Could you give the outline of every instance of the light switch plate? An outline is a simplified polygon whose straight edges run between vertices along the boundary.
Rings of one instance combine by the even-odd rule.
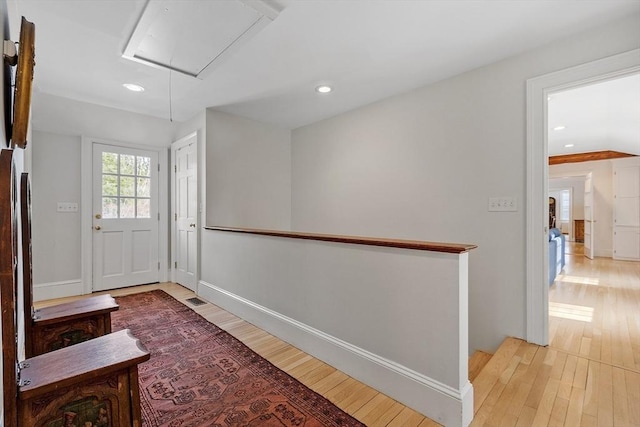
[[[57,212],[67,213],[78,212],[78,203],[70,202],[58,202],[57,205]]]
[[[517,201],[515,197],[490,197],[488,205],[488,211],[493,212],[514,212],[518,210],[517,205]]]

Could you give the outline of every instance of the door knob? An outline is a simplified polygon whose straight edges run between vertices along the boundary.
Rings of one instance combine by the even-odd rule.
[[[96,228],[94,229],[98,231],[101,230],[101,226],[99,225],[97,225],[93,228]]]
[[[188,226],[193,227],[195,228],[196,226],[196,224],[194,223],[192,223]]]

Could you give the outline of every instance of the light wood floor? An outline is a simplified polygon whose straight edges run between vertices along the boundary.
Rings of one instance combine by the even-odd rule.
[[[550,344],[547,349],[512,338],[507,339],[473,382],[476,414],[472,426],[597,426],[608,427],[640,425],[640,263],[598,258],[591,261],[582,255],[582,245],[568,244],[567,266],[550,289]]]
[[[640,263],[601,259],[589,260],[579,254],[567,256],[567,267],[550,290],[550,334],[551,344],[547,349],[509,337],[479,373],[470,365],[474,378],[475,418],[471,426],[597,426],[608,427],[640,425]],[[162,289],[206,318],[238,338],[258,353],[368,426],[434,426],[438,424],[339,371],[212,304],[194,307],[184,301],[194,293],[176,284],[159,284],[109,291],[115,296],[155,289]],[[51,305],[75,298],[41,301],[37,306]],[[569,247],[569,252],[579,253],[580,247]]]

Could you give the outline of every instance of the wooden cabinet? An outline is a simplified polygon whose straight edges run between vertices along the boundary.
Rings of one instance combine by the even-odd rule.
[[[581,220],[574,220],[574,240],[581,243],[584,242],[584,220],[580,219]]]
[[[614,189],[613,208],[613,258],[622,260],[635,261],[640,261],[640,157],[631,157],[614,161],[613,178]]]

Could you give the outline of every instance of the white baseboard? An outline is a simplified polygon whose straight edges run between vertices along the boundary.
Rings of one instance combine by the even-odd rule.
[[[594,256],[598,257],[611,258],[613,257],[613,250],[611,249],[606,249],[598,250],[597,247],[594,251]]]
[[[40,301],[58,298],[73,296],[83,295],[84,291],[82,282],[79,278],[78,280],[73,280],[38,284],[34,284],[33,289],[34,301]]]
[[[468,426],[473,418],[473,386],[467,381],[462,390],[457,390],[402,365],[332,336],[204,281],[199,281],[198,295],[257,326],[385,394],[409,407],[446,426]]]

